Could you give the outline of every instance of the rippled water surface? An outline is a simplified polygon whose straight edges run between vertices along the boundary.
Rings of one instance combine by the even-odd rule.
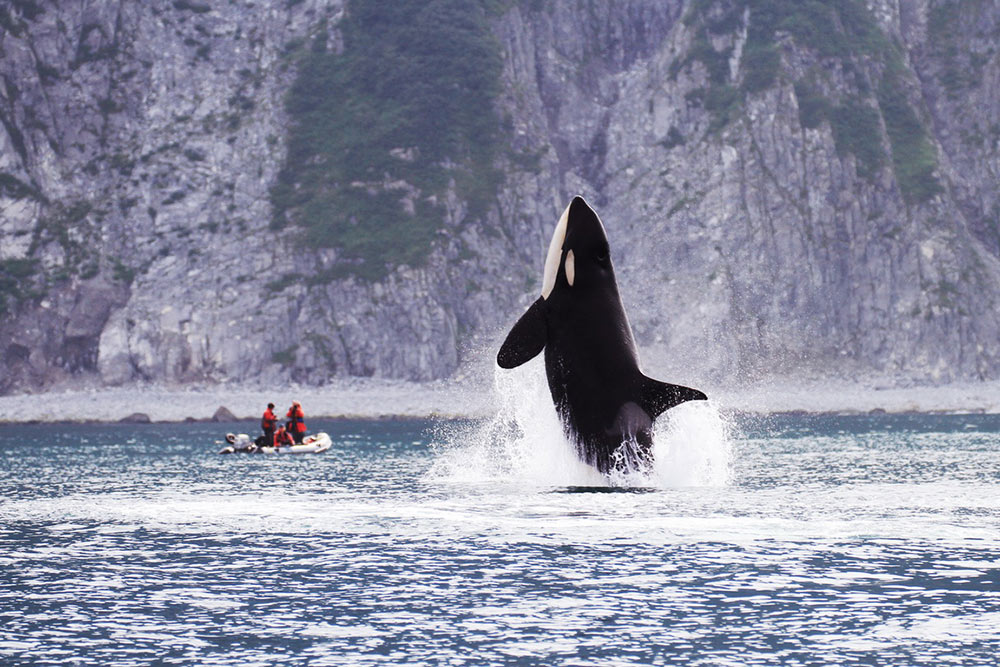
[[[1000,650],[1000,416],[775,417],[762,421],[726,420],[681,408],[665,432],[657,432],[657,471],[640,478],[606,480],[576,465],[550,429],[533,438],[517,423],[309,422],[310,429],[329,431],[335,444],[326,454],[297,457],[217,456],[213,425],[5,426],[0,448],[0,663],[145,664],[554,664],[774,665],[778,664],[993,665]]]

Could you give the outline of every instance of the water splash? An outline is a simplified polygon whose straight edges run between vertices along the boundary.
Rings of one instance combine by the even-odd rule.
[[[654,426],[654,451],[653,474],[657,486],[673,487],[684,486],[724,486],[730,483],[732,476],[733,450],[732,425],[723,417],[718,408],[712,401],[693,401],[675,407],[658,419]]]
[[[684,486],[720,486],[729,483],[732,448],[728,425],[712,402],[689,403],[676,407],[658,419],[654,429],[653,460],[647,463],[634,455],[636,443],[624,443],[617,454],[624,465],[606,475],[580,460],[572,443],[566,438],[549,394],[543,363],[540,357],[514,370],[497,369],[494,375],[495,412],[490,419],[464,427],[443,426],[434,439],[435,461],[427,476],[428,480],[464,483],[498,482],[550,486],[675,487]]]
[[[541,359],[537,359],[511,371],[497,370],[494,376],[495,413],[486,421],[463,428],[445,427],[436,436],[434,446],[437,456],[428,476],[435,481],[467,482],[510,481],[541,485],[602,485],[606,483],[602,475],[579,459],[573,447],[565,437],[551,400]]]

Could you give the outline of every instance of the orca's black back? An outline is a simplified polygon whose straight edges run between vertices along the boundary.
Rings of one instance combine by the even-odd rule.
[[[630,328],[616,288],[612,286],[591,294],[554,292],[546,305],[546,326],[545,365],[550,392],[568,436],[574,439],[584,458],[605,473],[610,466],[611,453],[622,443],[622,434],[615,429],[615,421],[623,404],[639,402],[641,375]]]

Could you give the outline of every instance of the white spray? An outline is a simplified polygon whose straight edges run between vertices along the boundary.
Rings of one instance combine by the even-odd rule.
[[[726,423],[712,402],[692,401],[671,409],[657,420],[654,430],[653,460],[651,466],[625,466],[606,475],[580,460],[574,446],[565,436],[548,391],[543,359],[539,357],[513,370],[496,369],[494,376],[496,411],[490,419],[464,428],[445,428],[435,438],[436,459],[427,477],[433,481],[465,483],[493,482],[547,486],[602,486],[647,487],[722,486],[730,481],[731,444]]]

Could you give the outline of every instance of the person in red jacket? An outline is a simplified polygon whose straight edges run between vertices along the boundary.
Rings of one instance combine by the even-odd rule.
[[[267,408],[263,414],[261,420],[261,428],[264,434],[263,439],[263,443],[269,447],[274,441],[277,418],[273,411],[274,403],[268,403]]]
[[[287,429],[291,432],[292,436],[297,444],[301,444],[303,440],[306,430],[306,425],[304,421],[304,414],[301,405],[298,401],[293,401],[286,415],[288,419],[286,423]]]
[[[292,434],[287,431],[284,425],[279,426],[274,436],[274,447],[290,446],[295,444]]]

